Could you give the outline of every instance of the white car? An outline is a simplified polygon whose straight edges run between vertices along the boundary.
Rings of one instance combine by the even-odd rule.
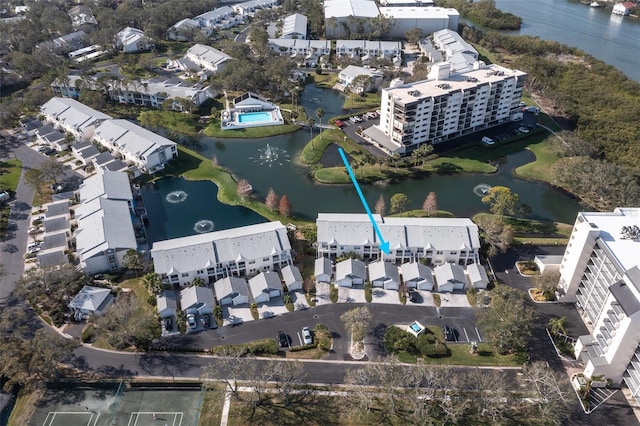
[[[495,143],[495,141],[489,137],[485,136],[482,139],[482,143],[486,145],[494,145]]]
[[[187,314],[187,322],[190,329],[194,329],[197,327],[195,319],[195,317],[193,314],[189,314],[188,316]]]
[[[523,133],[528,133],[531,131],[526,127],[522,127],[518,128],[518,132],[519,131]]]
[[[313,343],[313,339],[309,328],[310,327],[306,326],[302,328],[302,337],[304,345],[309,345]]]

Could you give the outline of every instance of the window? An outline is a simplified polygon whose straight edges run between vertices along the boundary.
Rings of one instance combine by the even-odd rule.
[[[184,277],[188,277],[189,275],[189,273],[182,273],[181,276]]]
[[[198,269],[197,274],[203,274],[204,271],[203,270],[199,270]]]
[[[442,255],[443,253],[443,251],[436,251],[437,256],[438,255]]]

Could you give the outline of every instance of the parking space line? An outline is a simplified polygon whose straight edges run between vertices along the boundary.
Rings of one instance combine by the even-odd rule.
[[[464,334],[465,334],[466,340],[467,342],[471,341],[469,339],[468,333],[467,335],[466,329],[467,328],[463,327]]]
[[[476,326],[475,329],[475,330],[478,337],[478,341],[481,342],[482,342],[482,340],[478,329],[477,328]]]
[[[296,332],[297,336],[299,340],[301,347],[303,344],[303,342],[300,334],[297,330]]]

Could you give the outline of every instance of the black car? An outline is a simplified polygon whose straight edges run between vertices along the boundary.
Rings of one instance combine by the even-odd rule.
[[[442,330],[446,341],[456,341],[456,333],[454,329],[447,325],[445,326],[444,326]]]
[[[210,315],[205,313],[206,314],[202,314],[200,318],[201,319],[201,323],[204,328],[209,328],[210,326]]]
[[[55,154],[58,152],[54,149],[50,149],[52,148],[45,150],[43,153],[48,156],[50,156]]]
[[[172,331],[173,326],[173,322],[171,317],[169,317],[164,320],[164,326],[167,331]]]
[[[413,303],[419,303],[420,301],[420,296],[418,292],[415,289],[411,288],[409,290],[409,300]]]
[[[281,348],[285,348],[289,347],[289,343],[287,335],[282,331],[278,331],[277,334],[277,339]]]

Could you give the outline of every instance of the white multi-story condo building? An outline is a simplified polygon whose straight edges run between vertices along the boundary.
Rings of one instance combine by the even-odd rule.
[[[640,208],[616,208],[613,212],[595,213],[582,212],[578,214],[560,269],[559,289],[564,302],[574,302],[591,333],[580,337],[575,346],[575,355],[586,363],[584,374],[589,377],[602,375],[616,383],[624,381],[635,398],[640,400]]]
[[[151,251],[155,271],[166,283],[188,285],[198,276],[209,283],[228,276],[251,276],[260,271],[279,270],[292,262],[291,248],[286,229],[280,222],[270,222],[260,224],[155,242]]]
[[[464,265],[477,262],[480,245],[477,225],[467,218],[383,218],[379,215],[373,215],[384,239],[390,243],[390,255],[383,254],[383,260],[402,263],[424,259],[430,264],[458,263]],[[381,253],[379,247],[380,243],[367,214],[348,214],[320,213],[316,221],[317,227],[317,256],[335,259],[347,253],[354,253],[364,260],[380,259]]]
[[[522,113],[518,107],[527,73],[495,65],[486,66],[481,62],[477,62],[472,71],[451,75],[451,63],[434,64],[427,80],[407,84],[397,81],[382,91],[380,124],[369,128],[363,133],[367,138],[389,153],[405,154],[411,152],[421,144],[426,143],[434,144],[475,132],[486,128],[522,118]]]

